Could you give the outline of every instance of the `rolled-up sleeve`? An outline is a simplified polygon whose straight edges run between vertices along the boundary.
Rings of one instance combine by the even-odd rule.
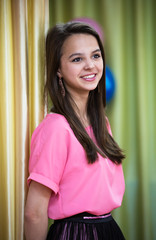
[[[56,193],[59,191],[59,184],[63,173],[67,158],[68,146],[68,132],[65,126],[65,120],[57,121],[50,117],[45,119],[44,119],[42,123],[36,128],[32,136],[31,143],[31,150],[29,162],[29,171],[28,184],[33,180],[39,183],[44,185],[52,190]]]

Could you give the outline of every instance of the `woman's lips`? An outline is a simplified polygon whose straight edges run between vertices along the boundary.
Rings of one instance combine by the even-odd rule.
[[[87,81],[91,81],[95,80],[96,76],[96,74],[87,74],[89,75],[85,75],[80,78],[82,78]]]

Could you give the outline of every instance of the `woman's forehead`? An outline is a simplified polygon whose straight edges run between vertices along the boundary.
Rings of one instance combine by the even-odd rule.
[[[75,52],[75,51],[81,53],[91,51],[95,51],[93,50],[99,49],[99,45],[96,38],[93,35],[89,34],[83,34],[79,33],[81,34],[74,34],[68,37],[65,41],[62,47],[62,54],[69,54]]]

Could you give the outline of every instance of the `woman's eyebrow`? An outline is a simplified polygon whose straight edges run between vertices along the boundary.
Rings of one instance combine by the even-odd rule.
[[[99,49],[94,50],[92,53],[99,52],[101,52],[101,50]]]
[[[74,53],[70,55],[69,58],[69,59],[75,56],[82,56],[84,54],[80,53]]]
[[[69,58],[70,59],[75,56],[82,56],[84,54],[82,53],[74,53],[70,55]],[[100,49],[95,49],[97,50],[92,51],[92,53],[98,52],[102,52],[101,51]]]

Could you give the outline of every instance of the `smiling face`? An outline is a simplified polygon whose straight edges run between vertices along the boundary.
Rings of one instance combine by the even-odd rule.
[[[84,95],[88,97],[89,91],[94,90],[97,86],[101,78],[103,71],[103,60],[101,54],[100,48],[96,39],[94,36],[87,34],[74,34],[66,39],[63,45],[62,50],[62,54],[60,63],[60,67],[58,71],[58,76],[63,78],[66,87],[72,97],[76,96],[80,96]]]

